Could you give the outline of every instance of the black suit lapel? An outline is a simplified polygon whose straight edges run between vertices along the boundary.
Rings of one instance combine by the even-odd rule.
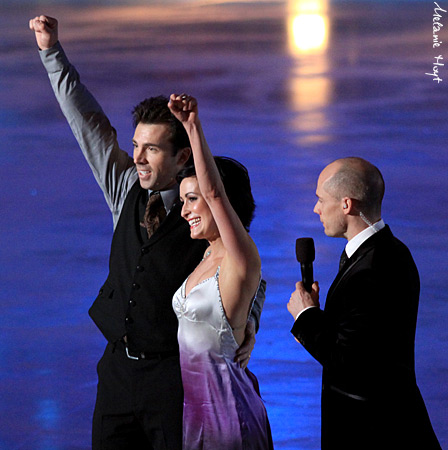
[[[141,239],[142,244],[147,243],[149,240],[147,231],[146,227],[140,225],[143,223],[146,207],[148,200],[148,191],[142,189],[137,205],[136,211],[137,217],[135,221],[136,224],[139,224]]]
[[[335,279],[331,285],[328,292],[326,301],[326,305],[327,305],[332,296],[334,292],[337,288],[342,280],[348,275],[350,271],[355,265],[361,259],[364,253],[359,258],[355,258],[354,254],[344,265],[338,273]]]
[[[328,292],[326,302],[328,302],[341,282],[347,277],[360,261],[368,255],[374,248],[379,241],[392,234],[387,224],[383,229],[376,233],[364,242],[356,251],[347,261],[343,266],[337,275],[330,288]]]

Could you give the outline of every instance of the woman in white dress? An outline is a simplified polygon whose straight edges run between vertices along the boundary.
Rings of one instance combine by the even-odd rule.
[[[241,164],[229,158],[214,158],[206,142],[198,116],[197,100],[189,96],[172,94],[168,105],[174,115],[184,126],[190,139],[195,164],[180,173],[180,197],[183,204],[182,215],[190,224],[192,239],[207,239],[210,244],[201,262],[178,290],[173,299],[173,307],[179,320],[179,343],[184,396],[183,449],[268,449],[273,447],[266,411],[258,392],[258,385],[254,375],[234,361],[235,352],[243,341],[245,328],[261,278],[261,261],[255,244],[247,232],[255,206],[251,192],[247,171]]]

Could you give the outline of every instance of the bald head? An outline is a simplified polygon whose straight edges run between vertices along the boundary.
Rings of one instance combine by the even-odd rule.
[[[378,221],[381,217],[381,205],[385,189],[384,181],[381,172],[371,163],[359,157],[349,157],[336,160],[327,166],[324,170],[321,175],[324,181],[323,188],[336,199],[340,200],[346,197],[354,200],[357,210],[363,213],[366,217],[372,221]]]

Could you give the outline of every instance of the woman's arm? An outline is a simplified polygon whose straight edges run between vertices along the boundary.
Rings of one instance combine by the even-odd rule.
[[[225,251],[220,274],[220,287],[224,306],[228,317],[234,327],[245,325],[249,305],[257,289],[260,273],[261,264],[259,255],[256,247],[230,203],[212,154],[207,144],[198,115],[197,100],[189,96],[172,94],[170,98],[169,106],[174,115],[182,122],[189,136],[195,163],[196,174],[200,190],[211,211],[219,231]]]

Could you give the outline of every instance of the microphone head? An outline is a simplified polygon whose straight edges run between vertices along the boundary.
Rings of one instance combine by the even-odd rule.
[[[305,263],[305,264],[314,262],[315,256],[315,251],[314,242],[312,238],[298,238],[296,241],[296,255],[298,263]]]

